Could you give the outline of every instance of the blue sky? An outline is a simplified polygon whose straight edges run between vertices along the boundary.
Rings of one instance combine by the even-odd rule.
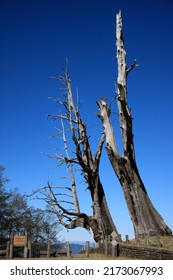
[[[60,84],[49,77],[60,73],[67,57],[74,91],[78,88],[82,117],[86,120],[93,147],[99,137],[101,130],[101,124],[96,115],[97,107],[95,101],[103,96],[111,100],[115,95],[114,81],[117,73],[115,39],[115,15],[121,8],[123,17],[125,43],[127,54],[127,61],[129,66],[136,57],[139,66],[129,74],[128,85],[129,103],[133,113],[136,156],[140,173],[153,203],[164,218],[167,224],[173,229],[173,167],[172,163],[173,153],[172,141],[173,135],[173,112],[172,108],[173,96],[172,82],[173,48],[173,0],[147,0],[143,1],[131,0],[75,1],[43,0],[0,0],[0,30],[1,34],[0,55],[1,66],[0,85],[0,125],[1,129],[0,164],[6,167],[5,175],[11,179],[9,187],[18,187],[21,192],[29,193],[34,189],[44,186],[49,177],[53,184],[60,184],[63,170],[57,167],[55,161],[47,158],[43,153],[52,153],[52,148],[58,148],[60,144],[54,140],[49,139],[49,135],[54,132],[56,124],[46,118],[46,114],[58,112],[58,107],[48,99],[48,96],[56,97],[60,96]],[[104,150],[100,171],[107,198],[113,218],[120,233],[133,236],[133,230],[125,204],[121,188],[113,172]],[[68,232],[63,232],[62,236],[69,240],[92,240],[92,236],[83,230],[75,230]],[[82,201],[82,211],[90,212],[90,199],[85,187],[79,178],[79,194]],[[119,133],[118,120],[114,114],[113,119],[116,135]],[[112,111],[117,112],[116,104],[112,104]],[[40,206],[39,202],[34,201],[30,203]],[[120,136],[117,140],[120,146]]]

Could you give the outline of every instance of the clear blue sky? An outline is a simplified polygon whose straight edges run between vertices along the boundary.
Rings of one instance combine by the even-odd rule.
[[[135,57],[139,65],[129,75],[128,86],[129,102],[133,113],[136,154],[139,170],[151,199],[154,205],[164,218],[167,224],[173,229],[173,148],[172,144],[173,134],[173,105],[173,69],[173,0],[167,0],[131,0],[75,1],[43,0],[0,0],[0,28],[1,32],[0,55],[1,74],[0,79],[0,136],[0,164],[6,167],[5,175],[11,179],[9,187],[18,187],[21,192],[29,193],[34,189],[44,186],[48,178],[55,184],[59,184],[63,169],[56,168],[56,162],[47,158],[43,153],[52,153],[52,149],[58,147],[59,143],[48,138],[49,134],[54,132],[56,124],[46,119],[46,114],[58,112],[58,107],[48,99],[48,96],[56,97],[60,96],[60,86],[58,82],[49,78],[61,72],[67,56],[70,64],[69,70],[71,75],[74,91],[78,87],[81,104],[81,112],[88,125],[92,143],[97,141],[102,126],[96,115],[97,107],[95,101],[103,96],[111,100],[115,95],[114,82],[117,71],[115,41],[115,13],[122,9],[126,50],[129,66]],[[101,167],[101,176],[112,215],[120,234],[133,236],[133,230],[126,207],[120,185],[118,183],[104,151]],[[92,236],[83,230],[76,230],[61,234],[69,240],[91,240]],[[82,200],[82,211],[90,212],[86,202],[90,202],[85,186],[80,186],[80,196]],[[117,134],[118,130],[118,120],[115,116],[113,123]],[[115,103],[113,111],[117,111]],[[34,201],[34,205],[40,205]]]

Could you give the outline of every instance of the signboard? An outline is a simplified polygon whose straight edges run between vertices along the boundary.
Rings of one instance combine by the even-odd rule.
[[[25,246],[26,244],[26,236],[14,236],[14,238],[13,242],[14,246],[20,246],[18,247],[22,246]]]

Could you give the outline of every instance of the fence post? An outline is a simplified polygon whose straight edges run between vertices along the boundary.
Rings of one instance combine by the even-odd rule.
[[[10,248],[10,241],[7,241],[6,252],[6,258],[9,258]]]
[[[149,244],[149,237],[147,235],[145,238],[145,245],[148,246],[149,246],[150,242]]]
[[[119,243],[115,244],[117,245],[113,244],[112,245],[112,257],[118,257],[119,255]]]
[[[70,257],[70,246],[68,240],[66,243],[66,249],[67,257]]]
[[[25,233],[25,246],[28,246],[28,234],[26,230]]]
[[[106,237],[105,242],[105,256],[108,256],[108,241]]]
[[[24,257],[25,259],[28,258],[28,234],[26,230],[25,232],[25,238],[24,251]]]
[[[28,257],[28,247],[26,246],[24,246],[24,259],[27,259]]]
[[[14,235],[15,234],[11,233],[10,238],[10,244],[14,244]]]
[[[86,257],[89,257],[89,241],[86,241],[85,249],[86,253]]]
[[[13,257],[13,244],[10,244],[9,258],[12,259]]]
[[[115,248],[115,256],[118,257],[120,253],[120,249],[119,244],[118,242]]]
[[[160,238],[159,234],[157,237],[157,246],[161,248],[162,246],[160,239]]]
[[[115,248],[116,246],[112,244],[112,257],[116,256],[115,255]]]
[[[28,258],[31,258],[31,241],[29,239],[28,244]]]
[[[10,240],[10,244],[9,257],[11,260],[13,257],[13,247],[14,237],[13,233],[11,233]]]
[[[140,244],[140,240],[137,235],[135,239],[136,239],[136,245],[139,246]]]
[[[51,246],[51,240],[48,240],[47,245],[47,258],[50,258],[50,254]]]
[[[125,243],[127,244],[131,243],[129,241],[129,236],[127,235],[125,235]]]
[[[116,239],[114,239],[111,241],[112,247],[112,256],[113,258],[116,254],[117,257],[117,247],[118,241],[117,243]]]

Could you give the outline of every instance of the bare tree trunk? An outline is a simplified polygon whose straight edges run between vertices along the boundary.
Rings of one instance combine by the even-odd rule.
[[[100,180],[99,173],[99,167],[102,150],[103,145],[105,141],[105,135],[103,132],[100,138],[97,149],[95,154],[93,155],[90,147],[89,138],[86,129],[86,125],[82,120],[80,113],[73,99],[70,77],[66,68],[65,75],[58,78],[62,81],[65,92],[63,92],[64,100],[54,100],[64,107],[65,111],[63,114],[51,116],[54,120],[61,119],[62,129],[62,137],[64,144],[65,156],[57,155],[56,157],[61,164],[66,163],[70,173],[71,185],[70,190],[72,194],[73,200],[74,211],[69,211],[58,202],[53,187],[49,186],[50,195],[49,198],[54,211],[63,225],[68,229],[72,229],[78,227],[83,227],[87,229],[92,228],[95,242],[104,242],[114,231],[114,236],[116,235],[117,241],[120,241],[120,237],[110,214],[103,187]],[[81,174],[84,178],[88,186],[91,196],[92,201],[93,215],[89,216],[85,213],[80,213],[79,201],[78,200],[75,179],[73,168],[74,163],[81,169]],[[62,120],[67,121],[67,130],[71,133],[70,137],[74,145],[74,149],[72,153],[75,158],[71,158],[69,154],[65,132],[65,128]],[[62,202],[70,203],[67,200]]]
[[[124,154],[120,157],[117,147],[115,137],[110,119],[110,109],[104,100],[97,101],[99,108],[99,117],[102,121],[106,137],[106,147],[109,158],[113,168],[118,178],[123,190],[126,202],[134,228],[135,234],[136,236],[141,237],[148,235],[171,235],[172,233],[169,227],[165,223],[163,219],[153,206],[150,200],[144,185],[140,177],[136,163],[132,129],[132,117],[130,108],[128,107],[127,96],[127,74],[136,66],[136,60],[129,69],[126,64],[126,53],[124,47],[124,43],[122,31],[122,21],[121,12],[118,12],[116,19],[116,36],[117,56],[118,68],[117,91],[117,103],[119,112],[120,124]]]
[[[99,167],[103,144],[105,140],[105,134],[103,133],[98,144],[97,150],[95,156],[92,155],[92,152],[90,147],[89,138],[87,135],[86,126],[83,122],[80,114],[76,107],[75,107],[71,88],[71,84],[70,77],[66,71],[65,80],[67,90],[69,114],[70,115],[71,123],[72,138],[75,144],[76,148],[76,154],[78,163],[82,169],[82,173],[88,185],[88,188],[91,194],[92,203],[93,211],[93,217],[96,222],[97,220],[97,234],[95,229],[95,240],[99,241],[103,241],[108,238],[108,237],[113,231],[116,235],[119,242],[120,240],[119,235],[111,216],[108,208],[104,191],[99,176]],[[76,133],[73,125],[72,118],[73,114],[77,124]]]
[[[121,241],[117,230],[111,216],[107,203],[104,191],[102,184],[98,175],[93,173],[94,174],[89,175],[86,179],[88,183],[90,192],[91,194],[93,211],[93,215],[97,221],[98,222],[100,239],[102,241],[104,241],[109,238],[109,237],[112,233],[116,234],[116,237],[117,241]]]
[[[168,226],[165,223],[162,217],[156,210],[150,200],[144,185],[141,179],[135,163],[133,160],[127,157],[121,157],[117,160],[115,160],[116,156],[112,153],[111,148],[107,148],[108,155],[111,162],[114,170],[120,182],[123,189],[124,194],[127,205],[134,228],[135,236],[142,237],[147,235],[151,236],[156,235],[171,235],[172,233]]]

